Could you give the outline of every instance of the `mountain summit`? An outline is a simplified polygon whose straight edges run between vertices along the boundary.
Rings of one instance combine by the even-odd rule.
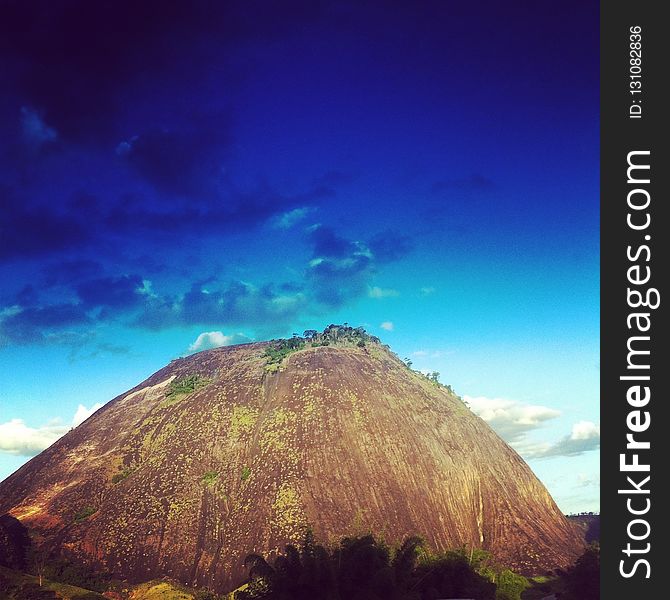
[[[43,551],[135,581],[163,576],[225,592],[247,575],[242,562],[249,552],[268,554],[302,538],[308,526],[325,543],[347,534],[371,531],[394,543],[418,533],[437,551],[464,545],[488,549],[500,563],[528,574],[569,565],[582,550],[580,537],[524,461],[449,389],[410,369],[384,345],[361,329],[332,325],[322,333],[307,331],[303,337],[219,348],[176,360],[131,390],[110,402],[0,484],[0,514],[9,513],[23,524]]]

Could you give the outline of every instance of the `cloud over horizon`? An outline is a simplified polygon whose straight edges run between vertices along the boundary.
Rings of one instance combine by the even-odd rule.
[[[489,398],[481,396],[473,397],[465,395],[464,399],[470,406],[472,410],[491,426],[504,440],[511,444],[519,442],[530,432],[539,428],[546,422],[560,416],[560,411],[551,408],[538,405],[530,405],[514,400],[499,398]]]
[[[88,408],[80,403],[69,424],[64,424],[57,420],[39,427],[31,427],[26,425],[23,419],[15,418],[0,424],[0,452],[30,457],[39,453],[51,445],[71,429],[78,426],[104,405],[97,403]]]
[[[600,426],[590,421],[580,421],[572,425],[571,433],[554,442],[536,442],[527,435],[540,428],[547,422],[561,416],[561,411],[538,405],[530,405],[518,401],[499,398],[473,397],[465,395],[464,399],[470,406],[472,410],[491,426],[502,438],[512,446],[527,460],[561,456],[566,457],[577,456],[589,451],[598,449],[600,445]]]
[[[522,454],[528,459],[558,457],[558,456],[569,457],[579,456],[587,452],[599,449],[600,445],[600,425],[589,421],[580,421],[572,425],[571,433],[553,443],[531,443],[527,445]]]

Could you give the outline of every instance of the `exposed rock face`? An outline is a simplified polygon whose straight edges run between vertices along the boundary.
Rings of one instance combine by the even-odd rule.
[[[267,553],[301,538],[308,524],[323,542],[370,530],[395,543],[410,534],[421,534],[435,550],[464,545],[489,549],[501,563],[524,572],[537,572],[569,564],[581,553],[581,539],[523,460],[453,394],[412,371],[381,345],[308,347],[284,358],[278,372],[266,372],[265,342],[215,349],[175,361],[126,394],[118,397],[0,484],[0,513],[9,512],[48,546],[78,562],[96,564],[121,577],[139,581],[162,575],[224,591],[244,578],[243,558],[251,551]]]

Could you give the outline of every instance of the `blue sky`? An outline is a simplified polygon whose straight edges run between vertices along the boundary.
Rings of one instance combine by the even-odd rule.
[[[0,478],[5,477],[91,411],[178,356],[204,347],[281,336],[342,321],[366,327],[421,370],[435,370],[525,457],[566,512],[599,509],[599,373],[598,6],[596,2],[506,3],[285,2],[280,9],[263,2],[179,3],[84,2],[4,4],[0,48],[8,84],[0,102],[0,195],[5,208],[0,218],[0,365],[5,379],[0,395]]]

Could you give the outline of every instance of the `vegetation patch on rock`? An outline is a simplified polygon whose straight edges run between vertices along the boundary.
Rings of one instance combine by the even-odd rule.
[[[126,467],[119,472],[112,476],[111,480],[112,484],[117,484],[124,480],[132,474],[134,470],[128,467]]]
[[[242,437],[250,434],[258,419],[258,409],[242,405],[233,407],[232,414],[230,420],[229,436],[233,442],[237,442]]]
[[[341,325],[332,324],[325,328],[323,332],[311,329],[305,330],[301,336],[295,332],[291,338],[272,340],[263,355],[267,359],[265,369],[266,373],[275,373],[279,370],[283,360],[292,353],[302,350],[307,347],[323,347],[332,345],[365,348],[368,343],[379,344],[380,340],[375,336],[369,335],[363,327],[352,327],[345,323]]]
[[[97,508],[89,506],[84,507],[75,514],[74,520],[77,524],[85,520],[97,512]]]
[[[166,399],[162,405],[167,406],[173,405],[197,390],[209,384],[212,380],[197,374],[194,374],[176,379],[170,383],[165,396]]]
[[[204,474],[202,478],[202,482],[207,486],[208,486],[212,485],[218,478],[220,474],[216,471],[209,471]]]

